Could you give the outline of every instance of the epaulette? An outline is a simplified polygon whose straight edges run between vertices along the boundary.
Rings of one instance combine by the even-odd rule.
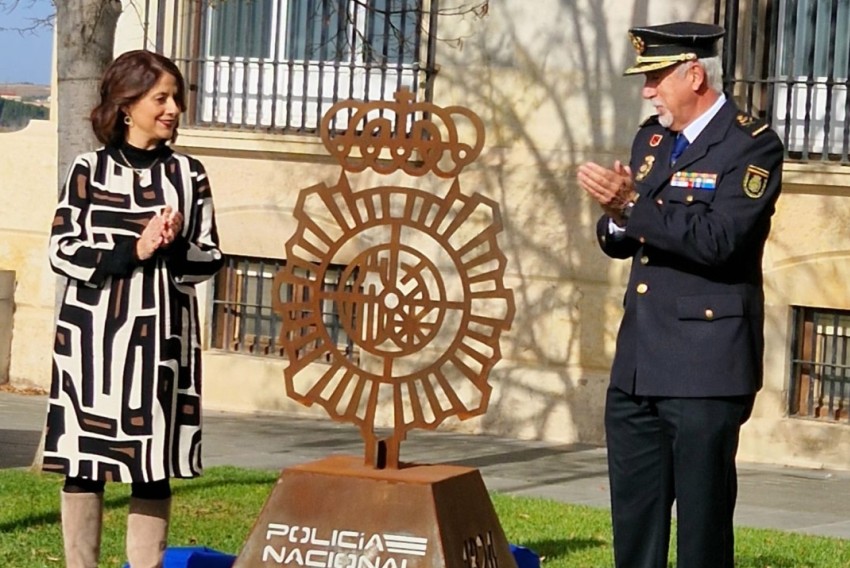
[[[769,128],[769,124],[762,120],[743,112],[739,112],[736,117],[736,124],[751,136],[754,138]]]
[[[658,124],[658,116],[659,115],[655,114],[648,117],[644,120],[639,125],[641,128],[655,124]]]

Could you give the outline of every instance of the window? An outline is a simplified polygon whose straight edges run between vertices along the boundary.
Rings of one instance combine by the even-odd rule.
[[[215,3],[214,7],[207,7],[215,14],[209,20],[208,43],[208,55],[213,58],[233,57],[250,58],[263,58],[268,56],[268,50],[272,40],[270,26],[266,24],[272,16],[272,0],[254,0],[248,1],[232,0]]]
[[[795,325],[792,346],[793,351],[789,411],[792,416],[806,417],[832,421],[850,422],[850,335],[850,312],[815,308],[796,307],[794,313]]]
[[[289,0],[285,29],[284,56],[285,60],[314,61],[325,61],[329,62],[346,60],[350,55],[346,21],[347,14],[342,12],[345,6],[328,2],[307,2],[303,0]]]
[[[742,109],[769,122],[784,141],[788,158],[806,162],[816,160],[850,165],[850,98],[847,93],[850,82],[850,0],[717,0],[715,20],[727,29],[724,44],[724,66],[727,91],[733,95]]]
[[[832,154],[847,153],[846,118],[850,118],[848,111],[847,82],[850,72],[848,57],[850,50],[850,0],[783,0],[780,5],[779,54],[777,64],[779,81],[776,89],[775,124],[778,131],[786,134],[790,150]]]
[[[196,74],[188,80],[198,86],[193,121],[199,125],[314,132],[324,112],[337,100],[352,98],[363,100],[392,100],[394,92],[403,86],[415,93],[421,81],[427,82],[433,73],[433,50],[429,50],[425,62],[420,61],[423,25],[434,18],[436,1],[426,21],[422,6],[423,0],[229,0],[201,0],[198,13],[200,31],[193,61],[198,61]]]
[[[272,296],[275,292],[273,283],[276,272],[283,266],[283,260],[228,256],[225,265],[214,280],[212,320],[212,348],[255,355],[283,357],[285,353],[279,340],[282,326],[281,318],[272,310]],[[322,304],[322,319],[328,333],[337,346],[337,350],[352,359],[356,359],[358,355],[354,344],[340,324],[338,307],[335,302],[328,300]],[[345,267],[335,266],[327,270],[323,290],[336,290]],[[295,298],[305,299],[308,288],[297,289],[289,285],[282,293],[283,302]],[[309,345],[304,348],[308,350],[315,346]]]

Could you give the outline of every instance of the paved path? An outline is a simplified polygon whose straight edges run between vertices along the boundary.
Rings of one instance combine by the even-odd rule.
[[[402,461],[455,464],[479,468],[488,489],[518,495],[543,497],[565,502],[600,507],[609,507],[605,450],[597,447],[561,445],[441,432],[414,432],[401,447]],[[206,466],[227,465],[274,470],[336,454],[363,455],[362,442],[356,429],[329,421],[319,421],[277,414],[241,414],[207,411],[205,415],[204,460]],[[744,463],[739,465],[739,496],[736,518],[736,525],[778,529],[850,539],[850,514],[843,505],[850,494],[850,472],[798,469]],[[28,467],[38,444],[47,398],[0,391],[0,468]]]

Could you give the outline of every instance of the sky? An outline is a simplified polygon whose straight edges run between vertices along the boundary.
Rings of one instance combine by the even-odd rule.
[[[44,18],[51,15],[54,11],[51,0],[16,0],[0,0],[0,28],[5,28],[0,31],[0,83],[12,83],[25,82],[46,85],[50,83],[53,31],[51,27],[42,27],[34,32],[21,34],[13,29],[31,27],[33,18]]]

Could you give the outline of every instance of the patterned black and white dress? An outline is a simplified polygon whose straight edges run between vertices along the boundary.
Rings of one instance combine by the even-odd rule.
[[[94,480],[148,483],[173,477],[193,477],[201,474],[201,348],[195,284],[212,276],[222,266],[209,183],[201,162],[162,146],[151,169],[136,171],[125,165],[114,147],[78,156],[62,189],[52,228],[49,250],[52,270],[69,278],[57,318],[43,470]],[[139,262],[135,256],[135,242],[148,221],[167,204],[185,216],[180,238],[148,260]]]

